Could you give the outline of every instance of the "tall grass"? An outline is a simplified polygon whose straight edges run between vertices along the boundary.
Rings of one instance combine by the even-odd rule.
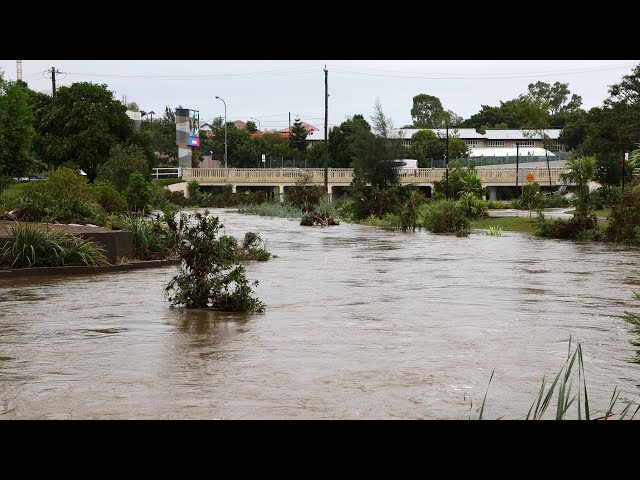
[[[134,250],[136,250],[136,254],[142,258],[148,258],[153,253],[163,252],[165,248],[165,242],[166,232],[161,231],[158,225],[148,221],[140,215],[122,215],[122,228],[132,233]]]
[[[10,229],[12,239],[4,244],[0,250],[0,264],[9,264],[10,266],[22,268],[81,265],[103,265],[109,263],[104,254],[104,249],[95,243],[51,228],[39,228],[26,224],[18,224]]]
[[[301,218],[303,215],[301,209],[287,204],[269,203],[260,204],[240,205],[238,208],[237,212],[243,214],[275,217],[288,218]]]
[[[595,411],[590,408],[587,386],[585,377],[583,353],[582,347],[579,343],[572,353],[571,349],[571,339],[570,337],[567,359],[564,365],[555,377],[550,386],[544,376],[537,396],[533,401],[524,419],[529,420],[542,420],[548,410],[552,412],[554,420],[565,420],[572,405],[577,405],[576,411],[578,420],[598,420],[614,418],[620,420],[627,418],[633,419],[640,409],[640,405],[632,401],[624,402],[626,403],[619,413],[614,413],[619,397],[620,391],[616,386],[606,411]],[[479,414],[479,419],[483,419],[486,397],[486,392]],[[577,366],[577,387],[573,390],[576,373]],[[637,406],[633,414],[629,417],[630,412],[634,406]],[[493,371],[489,383],[490,384],[493,377]],[[553,407],[555,398],[555,408]]]

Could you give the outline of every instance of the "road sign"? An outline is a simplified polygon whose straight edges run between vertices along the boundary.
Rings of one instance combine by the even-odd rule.
[[[526,177],[526,179],[528,182],[532,182],[535,178],[535,176],[530,172],[529,172]]]

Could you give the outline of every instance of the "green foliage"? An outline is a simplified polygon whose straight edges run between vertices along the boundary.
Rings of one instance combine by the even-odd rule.
[[[611,208],[611,213],[606,234],[608,239],[620,242],[635,242],[637,237],[636,232],[637,227],[640,226],[640,185],[631,189],[625,190],[618,202],[613,204]]]
[[[465,213],[465,216],[469,218],[478,218],[482,217],[487,216],[488,210],[487,202],[482,199],[477,197],[474,193],[470,192],[461,192],[460,197],[458,201],[463,208]]]
[[[502,228],[498,226],[494,225],[490,226],[489,225],[488,231],[487,229],[486,235],[491,236],[502,236]]]
[[[594,179],[596,168],[596,158],[592,156],[590,157],[577,157],[569,158],[565,166],[568,170],[561,174],[561,179],[573,184],[574,194],[574,200],[576,208],[576,216],[583,217],[588,217],[592,208],[592,203],[589,191],[589,182]]]
[[[440,99],[434,96],[426,94],[419,94],[413,97],[413,106],[411,110],[411,114],[414,126],[418,128],[439,128],[444,126],[445,122],[448,118],[442,105]]]
[[[369,183],[375,188],[379,189],[383,189],[399,184],[399,176],[398,167],[401,165],[395,159],[402,158],[397,155],[393,155],[394,151],[388,140],[383,137],[377,137],[373,134],[363,129],[358,129],[354,135],[353,142],[351,146],[354,169],[354,184],[360,183],[364,184]]]
[[[402,231],[406,231],[410,229],[413,231],[420,225],[419,210],[420,206],[426,202],[423,196],[419,191],[413,190],[410,193],[408,198],[402,207],[399,217],[399,226]]]
[[[93,242],[47,227],[42,229],[31,224],[18,224],[10,228],[11,240],[7,241],[0,249],[0,265],[22,268],[33,267],[46,267],[80,265],[100,265],[109,264],[104,254],[104,249]]]
[[[291,187],[287,190],[285,198],[286,202],[296,207],[301,209],[303,213],[310,211],[313,206],[319,203],[321,199],[325,196],[324,188],[320,185],[313,185],[310,173],[306,173],[296,181],[295,186]]]
[[[476,174],[472,166],[466,168],[462,166],[460,162],[456,161],[449,162],[449,193],[448,198],[454,199],[459,198],[462,193],[471,193],[480,198],[484,197],[486,190],[482,185],[480,178]],[[434,199],[442,199],[447,197],[446,186],[446,180],[434,181],[433,196]]]
[[[121,215],[122,222],[121,228],[132,233],[133,243],[136,257],[144,260],[164,258],[171,250],[171,233],[163,224],[160,220],[149,221],[140,215]]]
[[[32,109],[26,88],[22,82],[6,82],[0,71],[0,191],[3,177],[18,177],[30,174],[38,164],[33,152],[33,148],[35,137]]]
[[[555,82],[553,86],[544,82],[539,81],[534,84],[532,83],[528,85],[528,90],[530,95],[545,102],[549,105],[549,114],[554,115],[563,111],[574,111],[579,109],[582,103],[582,99],[579,95],[573,94],[569,100],[570,91],[566,83]]]
[[[113,98],[113,93],[107,89],[107,85],[99,85],[87,82],[80,82],[67,86],[63,86],[58,89],[55,97],[51,98],[47,108],[36,109],[36,129],[41,139],[38,150],[45,163],[56,166],[68,161],[76,162],[88,176],[91,181],[96,177],[99,166],[107,162],[112,149],[116,144],[128,141],[133,134],[132,120],[126,115],[126,106]]]
[[[144,152],[140,146],[136,145],[131,145],[123,146],[117,143],[111,150],[109,160],[98,169],[98,178],[112,182],[120,192],[125,190],[128,184],[131,174],[135,172],[142,174],[145,179],[149,179],[149,166]]]
[[[596,216],[580,216],[576,215],[571,219],[567,220],[557,219],[551,222],[546,220],[541,212],[539,212],[535,222],[536,230],[536,235],[549,238],[583,240],[602,240],[603,234],[599,229]]]
[[[602,187],[592,192],[591,193],[591,198],[594,210],[602,210],[606,208],[611,207],[616,204],[621,200],[623,192],[621,187],[608,185],[603,185]]]
[[[301,218],[303,215],[302,211],[298,208],[291,205],[276,203],[265,203],[257,205],[253,204],[239,206],[237,212],[243,214],[288,218]]]
[[[423,227],[432,232],[437,233],[448,233],[469,228],[469,221],[465,215],[465,211],[463,206],[459,202],[451,200],[440,200],[430,202],[423,211],[421,223]]]
[[[640,363],[640,314],[632,312],[625,311],[625,315],[623,317],[624,320],[629,323],[632,327],[632,334],[639,336],[630,341],[631,344],[638,349],[633,360],[634,363]],[[634,296],[633,296],[635,300],[640,300],[640,293],[634,291]]]
[[[249,260],[266,261],[275,256],[268,252],[266,242],[257,234],[253,232],[247,232],[244,237],[242,245],[242,260]]]
[[[125,199],[115,187],[113,184],[107,181],[96,180],[91,187],[91,193],[96,202],[108,213],[124,213],[127,209],[127,203]]]
[[[191,199],[194,204],[200,204],[203,198],[203,194],[200,189],[200,185],[198,181],[194,179],[187,183],[187,190]]]
[[[362,115],[355,114],[351,119],[347,119],[338,126],[333,127],[329,130],[328,137],[328,149],[331,168],[351,168],[352,156],[351,152],[355,134],[360,129],[370,132],[372,128]],[[312,153],[310,148],[309,154],[309,158],[321,158],[319,154],[323,152],[325,146],[320,142],[315,142],[321,150]],[[323,166],[323,162],[314,161],[314,165]]]
[[[83,177],[73,170],[66,168],[61,168],[50,173],[47,181],[30,182],[25,186],[19,196],[11,201],[11,207],[19,209],[18,218],[25,221],[75,223],[99,223],[104,212],[101,206],[94,199],[92,188]]]
[[[131,211],[141,211],[149,202],[151,198],[151,190],[148,183],[140,172],[133,172],[129,178],[128,185],[124,193],[128,204]]]
[[[418,160],[418,164],[420,168],[429,168],[431,165],[431,160],[441,160],[445,157],[446,149],[446,145],[432,130],[420,130],[412,135],[412,141],[408,151],[410,157]],[[469,157],[470,152],[469,148],[463,140],[458,137],[455,131],[451,131],[449,138],[449,158],[456,159]]]
[[[302,124],[299,118],[296,118],[291,128],[289,139],[289,143],[292,149],[294,149],[301,153],[305,152],[307,147],[307,143],[306,138],[308,133],[306,129]]]
[[[523,184],[521,197],[514,202],[515,208],[532,210],[536,210],[540,208],[544,208],[543,201],[544,196],[543,195],[540,186],[537,182]]]
[[[209,216],[207,212],[193,215],[194,224],[187,215],[182,214],[176,228],[176,233],[182,239],[177,249],[182,262],[179,273],[173,277],[164,290],[172,305],[183,305],[188,308],[209,309],[228,311],[264,311],[265,305],[253,296],[252,287],[258,285],[257,281],[251,283],[246,279],[244,266],[238,264],[237,255],[237,243],[233,237],[217,235],[222,225],[217,217]]]

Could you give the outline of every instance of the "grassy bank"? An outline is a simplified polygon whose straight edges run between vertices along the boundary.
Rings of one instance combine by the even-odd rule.
[[[606,209],[596,210],[591,210],[591,214],[601,217],[609,218],[611,214],[611,209],[609,208],[604,208]],[[576,212],[576,210],[570,210],[565,213],[573,214],[577,213]]]

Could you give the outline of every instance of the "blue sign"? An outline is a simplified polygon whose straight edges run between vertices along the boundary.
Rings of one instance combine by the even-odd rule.
[[[189,140],[188,145],[190,146],[194,146],[199,147],[200,145],[200,139],[197,137],[189,137]]]

